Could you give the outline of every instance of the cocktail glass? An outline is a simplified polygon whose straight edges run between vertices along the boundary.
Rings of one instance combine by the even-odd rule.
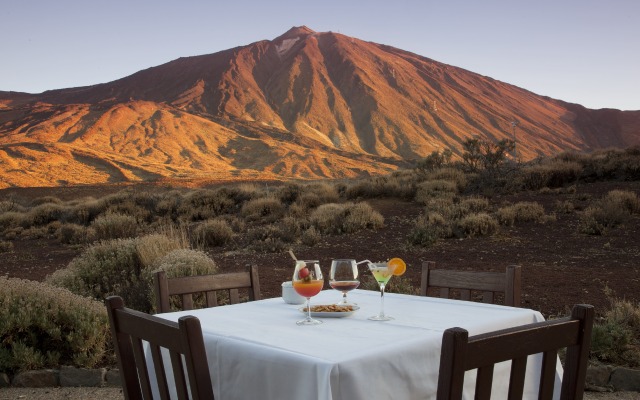
[[[381,262],[375,263],[369,262],[368,266],[374,277],[379,285],[381,294],[381,306],[379,314],[368,318],[370,320],[380,321],[384,321],[393,320],[393,317],[385,315],[384,310],[384,294],[385,286],[393,275],[394,272],[392,268],[390,268],[387,262]]]
[[[297,260],[293,276],[292,283],[294,289],[297,293],[306,298],[307,315],[305,319],[295,322],[299,325],[314,325],[321,324],[322,321],[311,318],[310,309],[310,298],[316,295],[322,290],[324,282],[322,272],[321,272],[318,260]]]

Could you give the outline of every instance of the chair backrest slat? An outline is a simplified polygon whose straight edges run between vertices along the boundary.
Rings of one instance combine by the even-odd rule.
[[[465,371],[479,369],[479,395],[484,396],[488,389],[484,386],[488,375],[485,368],[500,362],[511,360],[509,399],[521,398],[524,387],[527,359],[529,355],[542,353],[539,388],[541,400],[550,399],[554,390],[557,350],[567,348],[564,372],[562,380],[561,399],[570,400],[582,398],[586,374],[594,314],[593,306],[587,305],[575,305],[570,317],[530,324],[469,337],[467,331],[461,328],[451,328],[446,330],[443,336],[437,398],[439,400],[459,400],[462,395]]]
[[[182,309],[185,310],[193,310],[194,306],[193,299],[193,297],[191,293],[185,293],[187,294],[182,294],[180,295],[182,304]]]
[[[209,307],[214,307],[218,305],[217,299],[217,295],[216,291],[207,291],[206,293],[205,291],[206,301],[206,306]]]
[[[524,385],[526,373],[527,357],[523,356],[524,357],[519,357],[512,360],[509,385],[508,399],[516,399],[521,398],[524,391]]]
[[[183,399],[187,400],[189,399],[187,387],[187,382],[185,378],[184,370],[182,362],[182,358],[180,354],[174,351],[170,351],[170,356],[176,391],[179,399]]]
[[[151,344],[150,349],[154,366],[154,370],[157,378],[158,389],[162,400],[170,398],[169,397],[168,383],[164,371],[164,361],[162,357],[161,349],[159,346]]]
[[[493,379],[494,365],[489,365],[478,369],[477,373],[476,382],[476,393],[475,400],[488,400],[491,398],[491,394]]]
[[[539,388],[539,400],[551,400],[553,396],[554,385],[557,360],[557,350],[549,350],[543,353],[543,356],[541,372],[541,378]]]
[[[200,323],[198,319],[192,316],[181,317],[177,323],[124,307],[122,299],[116,296],[110,296],[106,301],[109,320],[123,386],[125,399],[152,399],[151,385],[157,385],[161,399],[169,399],[168,389],[170,385],[166,374],[169,361],[173,376],[173,384],[179,399],[187,399],[189,391],[193,400],[214,399],[213,391]],[[155,383],[150,381],[143,342],[148,342],[150,357],[156,377]],[[168,351],[169,359],[163,358],[164,351]]]
[[[504,294],[504,304],[510,306],[520,306],[521,292],[521,267],[513,265],[508,267],[504,273],[434,269],[436,262],[428,261],[422,264],[421,295],[426,296],[430,287],[439,288],[440,297],[449,298],[455,290],[462,300],[472,300],[472,292],[478,292],[482,295],[482,302],[494,303],[496,293]]]
[[[239,288],[248,290],[250,300],[260,300],[259,276],[257,266],[251,265],[243,272],[168,278],[164,271],[157,271],[154,277],[154,288],[156,296],[156,307],[158,312],[171,312],[170,296],[177,295],[182,299],[182,310],[190,310],[195,307],[193,299],[194,294],[203,293],[205,297],[205,303],[207,307],[213,307],[218,305],[217,290],[227,291],[230,305],[240,302]]]
[[[142,392],[144,398],[151,398],[151,385],[143,348],[142,340],[136,337],[132,337],[131,342],[133,347],[134,361],[137,367],[138,371],[138,377],[140,381],[140,385]]]

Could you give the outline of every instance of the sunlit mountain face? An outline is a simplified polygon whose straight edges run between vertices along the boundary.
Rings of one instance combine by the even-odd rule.
[[[348,178],[386,173],[410,164],[434,151],[449,148],[459,155],[463,141],[476,136],[491,141],[516,137],[519,159],[527,160],[564,151],[585,151],[608,147],[624,147],[640,144],[640,111],[596,110],[537,95],[518,87],[402,50],[330,32],[317,33],[306,27],[297,27],[272,40],[266,40],[212,54],[181,58],[112,82],[86,87],[53,90],[38,94],[0,92],[0,186],[52,186],[74,184],[172,180],[203,182],[219,180]]]

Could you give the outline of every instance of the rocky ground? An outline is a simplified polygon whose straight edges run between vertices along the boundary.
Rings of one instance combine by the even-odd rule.
[[[113,388],[40,388],[36,389],[32,388],[12,388],[10,389],[0,389],[0,400],[65,400],[120,400],[124,399],[121,389]],[[585,392],[584,400],[636,400],[640,399],[640,393],[634,392],[615,392],[611,393]]]

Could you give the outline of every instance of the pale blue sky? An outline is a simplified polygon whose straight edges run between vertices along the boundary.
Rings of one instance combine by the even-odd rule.
[[[535,1],[505,0],[362,0],[227,0],[172,0],[0,0],[0,90],[38,93],[45,90],[97,84],[114,80],[179,57],[211,53],[265,39],[273,39],[293,26],[305,25],[318,32],[335,31],[364,40],[390,45],[506,82],[539,94],[594,108],[640,109],[640,0],[539,0]]]

